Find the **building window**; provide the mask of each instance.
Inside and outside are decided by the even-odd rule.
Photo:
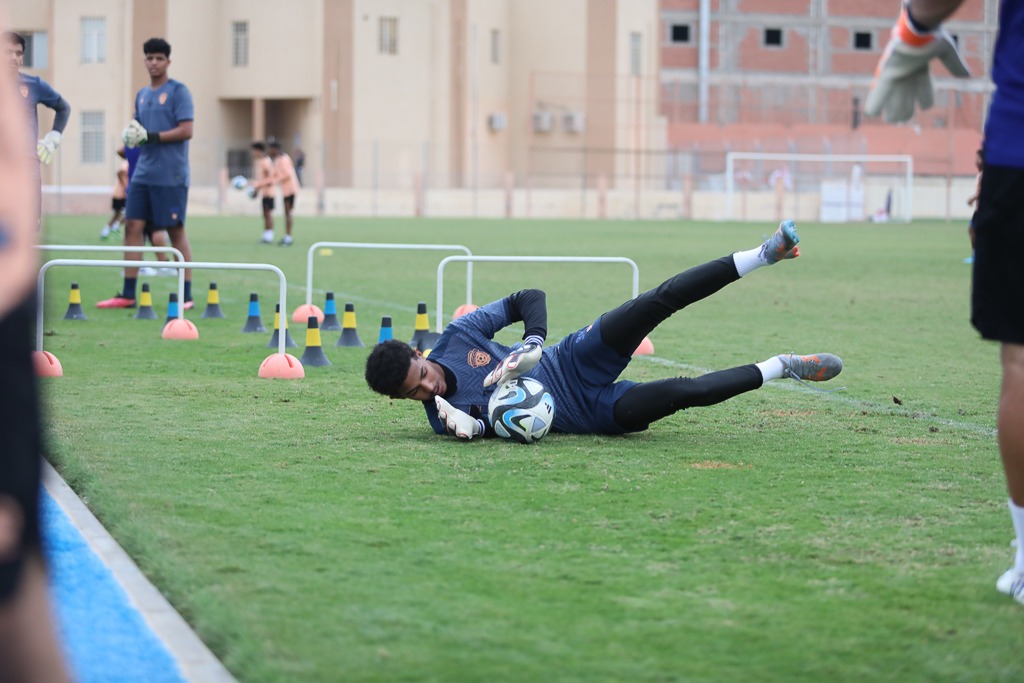
[[[675,24],[670,27],[670,39],[672,44],[687,44],[691,42],[690,33],[690,25],[686,24]]]
[[[248,66],[249,60],[249,26],[247,21],[240,21],[238,22],[232,22],[232,66],[239,67],[244,67]]]
[[[642,56],[642,34],[638,32],[630,32],[630,76],[641,76]]]
[[[19,32],[26,41],[23,66],[26,68],[39,69],[43,69],[47,68],[48,62],[48,34],[45,32]]]
[[[500,35],[498,29],[491,30],[491,64],[500,64]]]
[[[383,54],[397,55],[398,51],[398,18],[392,17],[381,17],[379,20],[379,52]]]
[[[81,62],[85,64],[97,64],[105,62],[106,43],[105,36],[105,18],[99,17],[82,17],[80,23],[81,47]]]
[[[783,33],[782,29],[776,28],[766,28],[764,31],[764,45],[769,46],[778,47],[783,45]]]
[[[872,50],[873,36],[870,32],[855,32],[853,35],[853,47],[857,50]]]
[[[103,111],[84,111],[80,114],[81,148],[81,162],[85,164],[103,163],[105,158],[105,115]]]

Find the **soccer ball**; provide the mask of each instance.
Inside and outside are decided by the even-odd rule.
[[[551,395],[539,381],[526,377],[519,377],[507,381],[498,386],[491,395],[488,405],[488,415],[491,425],[499,436],[526,444],[536,442],[546,435],[550,428],[554,418],[554,401]]]
[[[232,178],[231,183],[233,187],[237,190],[241,190],[245,188],[248,184],[246,177],[241,175],[239,175]]]

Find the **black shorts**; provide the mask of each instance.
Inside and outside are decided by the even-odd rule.
[[[284,207],[287,211],[291,211],[293,209],[295,201],[295,194],[289,195],[283,198]]]
[[[0,606],[11,598],[17,587],[26,558],[41,547],[38,514],[41,476],[42,440],[37,388],[32,356],[34,307],[31,299],[0,320],[0,402],[0,432],[4,441],[0,445],[0,513],[5,530],[13,530],[12,538],[0,538]]]
[[[111,207],[114,211],[119,211],[124,209],[126,205],[126,198],[112,198]]]
[[[268,197],[264,196],[262,199],[262,206],[264,211],[272,211],[275,207],[275,201],[274,197]]]
[[[977,208],[973,222],[975,230],[975,250],[972,281],[972,323],[985,339],[1024,345],[1024,268],[1021,264],[1021,256],[1024,252],[1024,169],[992,166],[985,166]]]

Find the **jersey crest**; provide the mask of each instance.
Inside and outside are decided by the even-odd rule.
[[[168,95],[165,91],[159,95],[158,100],[158,101],[160,105],[164,105],[167,101]]]
[[[19,88],[20,95],[26,100],[29,96],[29,89],[27,85],[22,84]]]
[[[478,349],[471,349],[467,355],[467,362],[470,367],[477,368],[487,366],[491,361],[491,355]]]

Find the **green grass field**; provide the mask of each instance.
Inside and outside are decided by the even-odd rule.
[[[199,341],[164,341],[159,334],[172,279],[150,279],[161,321],[134,321],[133,312],[96,310],[94,304],[120,288],[120,273],[112,268],[54,268],[46,278],[45,348],[59,357],[66,376],[44,381],[54,464],[241,682],[300,681],[781,681],[1018,682],[1024,678],[1024,611],[993,587],[1012,559],[1005,489],[993,433],[999,372],[996,346],[979,341],[968,323],[969,249],[963,224],[921,223],[910,225],[800,225],[802,258],[764,269],[676,315],[651,335],[656,356],[635,359],[625,376],[638,381],[724,368],[787,352],[835,352],[846,362],[836,393],[819,393],[782,380],[718,406],[679,413],[641,434],[617,438],[553,435],[531,448],[497,440],[465,444],[433,435],[418,404],[372,395],[361,377],[367,349],[335,348],[336,332],[322,333],[330,368],[308,368],[302,381],[259,380],[269,335],[242,334],[250,292],[259,292],[265,325],[271,325],[278,281],[261,272],[195,272]],[[633,222],[299,219],[293,248],[260,245],[256,218],[194,218],[189,225],[196,261],[273,262],[289,277],[289,312],[304,301],[307,245],[317,241],[465,244],[476,254],[628,256],[639,264],[642,290],[683,268],[760,243],[772,225]],[[339,306],[354,301],[362,341],[375,343],[382,314],[393,316],[396,338],[411,338],[417,302],[427,301],[433,328],[436,268],[443,252],[338,250],[316,258],[314,303],[333,290]],[[630,270],[622,265],[477,264],[473,298],[478,305],[529,285],[548,290],[552,343],[630,296]],[[44,235],[50,243],[98,244],[97,217],[50,217]],[[446,271],[446,319],[465,296],[465,267]],[[80,283],[88,322],[62,321],[71,281]],[[200,319],[210,280],[217,281],[226,320]],[[292,335],[303,350],[306,329],[291,324]]]

